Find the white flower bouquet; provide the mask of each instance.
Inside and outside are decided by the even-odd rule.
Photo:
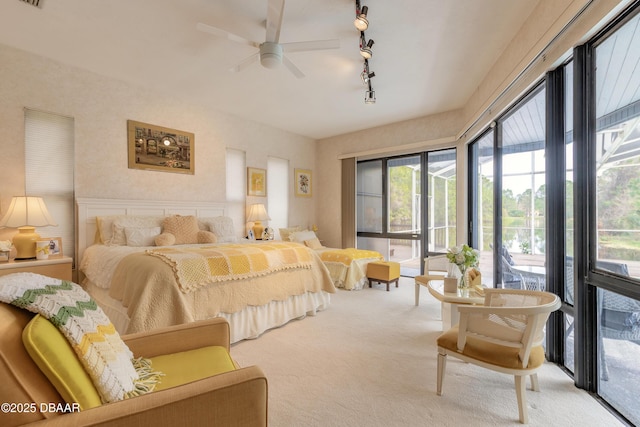
[[[452,247],[448,249],[447,253],[447,257],[450,262],[451,263],[456,265],[463,275],[467,269],[471,267],[477,267],[479,264],[479,258],[480,254],[477,250],[472,248],[465,244],[464,245]]]

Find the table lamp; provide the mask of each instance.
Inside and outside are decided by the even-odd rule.
[[[16,259],[30,259],[36,257],[36,241],[41,238],[35,231],[35,227],[52,226],[57,225],[49,213],[45,204],[41,197],[37,197],[15,196],[12,200],[7,212],[0,221],[0,227],[5,227],[18,228],[18,233],[13,237],[12,242],[17,251]]]
[[[254,222],[253,231],[256,239],[261,239],[264,229],[264,227],[261,222],[262,221],[271,219],[268,215],[265,208],[264,204],[253,204],[250,208],[249,215],[247,221],[250,222]]]

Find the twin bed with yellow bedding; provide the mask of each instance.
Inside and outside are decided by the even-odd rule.
[[[374,251],[349,248],[345,249],[325,248],[315,249],[328,269],[335,286],[349,290],[361,290],[367,283],[367,266],[370,262],[384,260],[383,256],[378,252]]]
[[[316,251],[327,268],[336,287],[342,288],[348,290],[360,290],[366,285],[367,281],[366,273],[367,269],[367,264],[373,261],[378,261],[385,259],[379,252],[375,251],[351,248],[341,249],[325,247],[320,242],[314,231],[310,230],[288,229],[284,229],[292,232],[282,235],[283,229],[279,230],[284,241],[285,240],[302,243],[306,246]]]

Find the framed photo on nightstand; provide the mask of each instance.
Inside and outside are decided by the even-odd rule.
[[[40,239],[41,240],[49,240],[49,256],[63,256],[62,239],[61,237],[45,237]]]

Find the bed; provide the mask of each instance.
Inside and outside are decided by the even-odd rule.
[[[366,285],[368,280],[366,274],[367,270],[367,266],[370,262],[384,260],[384,257],[379,252],[375,251],[351,248],[342,249],[326,247],[322,245],[314,231],[295,228],[280,229],[280,236],[285,240],[301,243],[315,251],[328,269],[333,282],[336,287],[348,290],[360,290]]]
[[[196,217],[201,234],[213,233],[206,228],[224,218],[223,232],[234,233],[223,204],[92,199],[77,199],[79,280],[110,318],[120,333],[134,333],[214,317],[223,317],[230,321],[231,342],[257,337],[267,330],[327,308],[335,288],[328,271],[318,254],[301,244],[285,242],[250,242],[244,239],[219,239],[214,243],[209,242],[155,246],[149,238],[164,230],[160,224],[168,217],[188,218]],[[228,260],[242,259],[241,267],[252,265],[251,269],[238,268],[203,278],[200,270],[189,267],[188,273],[180,273],[179,264],[192,266],[196,262],[213,271],[215,256]]]

